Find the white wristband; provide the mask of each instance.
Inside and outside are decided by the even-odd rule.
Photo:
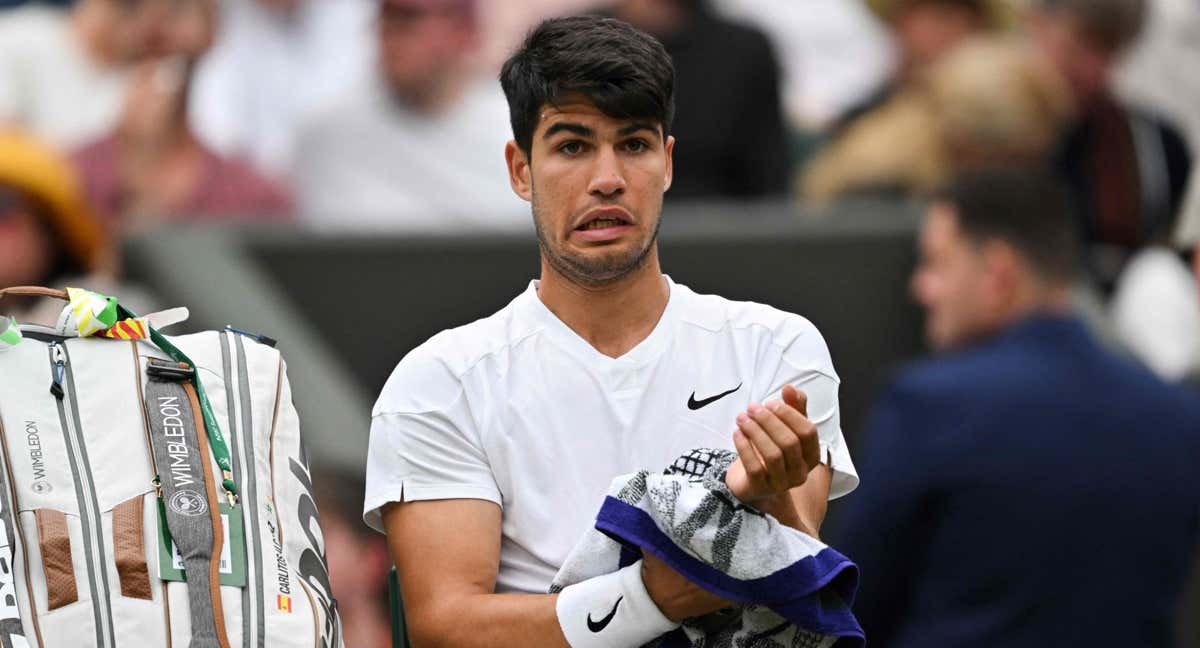
[[[557,616],[564,635],[572,648],[637,648],[680,626],[664,616],[647,592],[641,576],[642,564],[641,560],[616,572],[593,578],[567,587],[560,592],[556,605]]]

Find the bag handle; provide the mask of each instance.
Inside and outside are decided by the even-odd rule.
[[[66,291],[44,287],[36,286],[17,286],[0,289],[0,299],[7,295],[22,296],[40,296],[54,298],[66,301],[71,301]]]

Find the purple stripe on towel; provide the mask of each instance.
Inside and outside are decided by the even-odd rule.
[[[832,548],[826,548],[762,578],[741,581],[688,554],[660,530],[648,513],[609,495],[598,514],[595,528],[624,546],[641,548],[651,552],[684,576],[713,593],[738,604],[764,604],[795,625],[807,630],[841,638],[836,645],[856,648],[865,645],[863,631],[850,609],[857,587],[859,570],[855,564]]]

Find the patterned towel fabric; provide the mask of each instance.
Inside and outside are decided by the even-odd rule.
[[[793,648],[864,647],[864,633],[850,609],[857,587],[858,569],[853,562],[819,541],[739,502],[724,484],[725,472],[737,455],[724,450],[696,449],[681,457],[661,475],[644,471],[615,478],[592,528],[573,549],[551,585],[552,594],[572,584],[614,571],[640,560],[642,550],[651,553],[700,586],[736,604],[733,609],[685,621],[681,629],[647,644],[645,648]]]

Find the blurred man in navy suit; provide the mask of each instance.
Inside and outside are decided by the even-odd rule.
[[[1170,646],[1176,601],[1191,566],[1200,504],[1196,463],[1200,453],[1200,400],[1101,348],[1070,313],[1070,285],[1077,266],[1070,208],[1062,188],[1039,170],[983,170],[959,177],[930,207],[920,237],[920,263],[911,285],[927,314],[927,336],[941,356],[908,368],[881,396],[868,431],[863,484],[850,503],[838,547],[861,565],[863,580],[856,608],[872,646],[1021,646]]]

